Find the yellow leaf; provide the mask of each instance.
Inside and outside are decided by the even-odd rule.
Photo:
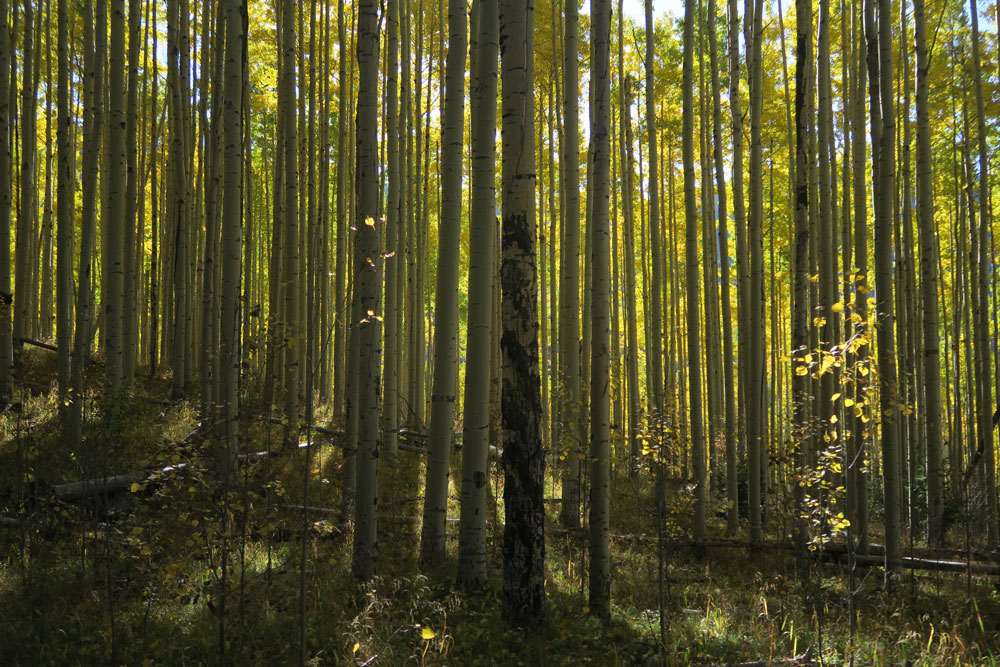
[[[814,325],[818,327],[822,327],[826,325],[827,321],[828,320],[824,317],[820,316],[821,317],[815,317],[813,321]]]
[[[838,416],[835,414],[830,416],[829,421],[832,424],[836,424],[838,421]]]
[[[795,370],[795,374],[798,376],[803,376],[807,374],[808,374],[808,369],[804,366],[797,366]]]
[[[357,653],[360,648],[360,644],[361,643],[355,642],[352,648],[352,653]]]
[[[844,403],[845,407],[850,407],[854,406],[855,402],[853,399],[848,398],[844,400]]]
[[[432,639],[436,636],[434,631],[431,629],[424,626],[421,630],[421,636],[423,640],[428,640]]]
[[[841,397],[841,393],[838,392],[831,396],[831,402],[835,402]]]
[[[130,491],[131,493],[135,493],[139,491],[142,487],[140,483],[132,483],[130,487]]]
[[[836,313],[840,313],[844,310],[844,306],[842,302],[836,302],[838,303],[834,303],[831,307],[832,312]]]
[[[365,225],[366,225],[373,228],[375,227],[375,223],[374,219],[370,216],[367,216],[365,220]]]
[[[135,536],[141,535],[144,529],[140,526],[133,527],[132,534],[133,535],[137,535]]]

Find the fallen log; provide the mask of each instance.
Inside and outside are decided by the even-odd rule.
[[[96,495],[110,495],[130,488],[133,483],[139,483],[146,479],[149,473],[145,469],[128,473],[55,485],[50,488],[57,499],[64,502],[73,502]]]
[[[15,344],[19,342],[20,343],[25,345],[29,345],[52,351],[58,351],[57,346],[51,344],[36,340],[22,337],[22,338],[15,340]]]
[[[59,500],[65,502],[74,502],[97,495],[112,495],[130,489],[133,484],[141,483],[156,475],[161,475],[186,468],[188,464],[179,463],[161,467],[143,469],[127,473],[54,485],[50,487],[54,496]]]

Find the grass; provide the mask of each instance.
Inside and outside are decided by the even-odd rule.
[[[305,483],[302,452],[259,458],[243,468],[240,490],[229,499],[229,532],[223,530],[222,500],[211,464],[213,442],[178,443],[196,424],[191,407],[135,400],[123,421],[110,429],[97,410],[88,407],[88,444],[72,452],[59,437],[57,404],[50,384],[51,357],[33,350],[26,358],[19,408],[0,418],[0,516],[16,520],[0,527],[0,662],[4,665],[88,665],[115,662],[128,665],[295,664],[299,659],[302,512],[295,510],[307,482],[311,505],[338,509],[342,456],[330,442],[317,444]],[[613,617],[604,623],[586,612],[586,534],[558,529],[558,504],[548,503],[547,618],[543,625],[525,631],[505,629],[500,619],[499,534],[489,548],[492,578],[487,590],[469,596],[454,591],[457,540],[449,540],[449,560],[435,573],[420,573],[415,559],[420,523],[409,520],[381,521],[380,577],[360,589],[350,576],[350,533],[335,514],[313,514],[306,544],[306,662],[318,665],[636,665],[673,664],[708,664],[790,658],[813,646],[813,657],[824,664],[893,664],[938,665],[995,664],[1000,653],[1000,601],[991,581],[973,576],[970,596],[962,574],[917,574],[892,595],[882,589],[881,570],[860,571],[856,599],[858,633],[850,644],[847,576],[842,566],[815,563],[808,584],[796,583],[790,553],[729,548],[690,549],[670,540],[686,533],[692,499],[682,490],[671,497],[666,524],[665,627],[660,629],[658,553],[651,484],[615,478],[612,527]],[[150,484],[98,503],[58,504],[46,491],[46,485],[79,479],[83,473],[114,474],[163,463],[184,464]],[[402,451],[396,465],[381,465],[382,507],[394,516],[419,518],[422,473],[420,457]],[[280,426],[248,421],[242,425],[246,451],[260,451],[280,442]],[[142,381],[137,394],[166,396],[163,381]],[[723,534],[723,519],[715,515],[709,534]],[[449,516],[457,516],[457,489],[452,488]],[[771,527],[787,525],[775,512]],[[225,623],[224,657],[219,633]],[[228,587],[221,586],[224,563]]]

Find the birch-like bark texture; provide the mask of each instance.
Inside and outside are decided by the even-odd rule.
[[[119,401],[122,388],[122,313],[124,280],[123,241],[125,206],[126,139],[125,98],[125,0],[110,0],[110,31],[109,70],[110,98],[109,121],[110,129],[107,159],[108,168],[108,218],[103,221],[104,245],[104,255],[110,263],[104,268],[108,293],[103,296],[105,324],[107,329],[106,359],[108,387],[113,404]]]
[[[223,472],[224,487],[228,490],[235,481],[238,444],[240,345],[240,301],[242,241],[242,193],[243,80],[243,57],[246,40],[243,23],[244,0],[225,0],[225,54],[223,90],[223,137],[224,171],[221,219],[222,274],[220,296],[220,338],[218,392],[221,415],[221,433],[223,445],[220,454],[220,468]]]
[[[399,241],[400,199],[400,159],[398,122],[401,115],[397,114],[399,81],[398,71],[399,49],[398,31],[399,23],[399,0],[390,0],[387,4],[387,74],[385,84],[386,106],[387,177],[385,215],[386,224],[385,231],[385,272],[386,278],[384,334],[384,386],[382,411],[383,447],[388,458],[393,459],[397,456],[399,420],[399,381],[401,361],[398,349],[399,345],[402,304],[398,287],[404,276],[401,270],[404,261]]]
[[[932,180],[931,136],[928,105],[928,79],[930,62],[927,50],[925,4],[924,0],[913,0],[915,31],[916,67],[916,131],[917,153],[916,180],[916,207],[919,234],[920,286],[923,343],[922,352],[924,378],[922,414],[926,440],[928,543],[931,547],[943,544],[943,497],[939,330],[937,253],[936,232],[934,228],[934,196]]]
[[[495,142],[499,24],[497,0],[477,0],[479,28],[471,135],[473,158],[470,230],[469,308],[462,458],[462,473],[458,584],[465,589],[481,588],[487,584],[486,511],[488,468],[491,340],[493,297],[494,238],[496,227],[495,165],[497,159]]]
[[[95,62],[106,50],[106,0],[98,0],[96,10],[92,1],[88,0],[83,4],[86,20],[84,27],[84,86],[85,110],[83,126],[84,135],[82,156],[84,168],[82,177],[80,241],[77,296],[75,316],[75,336],[71,367],[71,395],[68,410],[68,434],[70,442],[77,446],[82,444],[83,432],[84,370],[89,360],[92,342],[91,337],[93,313],[93,284],[96,225],[96,192],[100,162],[99,155],[103,126],[103,64]],[[88,22],[93,14],[93,23]]]
[[[502,91],[502,214],[500,284],[501,288],[502,334],[500,343],[502,359],[502,410],[505,522],[502,600],[502,617],[508,625],[523,627],[537,626],[545,615],[545,538],[543,493],[544,461],[542,446],[538,344],[537,273],[534,153],[534,0],[502,0],[500,7],[500,36]]]
[[[421,542],[421,560],[427,565],[438,565],[445,557],[445,532],[451,452],[454,432],[453,418],[457,389],[459,249],[462,217],[462,185],[465,100],[465,74],[467,59],[467,35],[466,0],[449,0],[449,33],[444,99],[441,176],[442,188],[441,213],[438,228],[438,258],[435,311],[433,388],[431,398],[430,433]]]
[[[580,386],[581,377],[579,340],[580,336],[580,269],[579,118],[578,10],[575,1],[571,0],[565,6],[564,57],[564,120],[563,141],[560,151],[562,171],[561,178],[564,221],[563,246],[561,250],[559,335],[560,355],[559,383],[561,387],[559,403],[566,442],[561,447],[565,454],[565,462],[562,475],[561,523],[567,527],[577,527],[580,520],[580,464],[581,436],[586,430],[577,426],[583,409]]]
[[[793,427],[796,472],[802,474],[809,454],[808,396],[809,381],[807,375],[798,371],[798,367],[805,365],[805,355],[809,353],[808,291],[809,283],[809,179],[807,137],[812,120],[807,101],[813,65],[812,50],[812,25],[810,20],[797,20],[796,37],[796,82],[806,82],[795,87],[795,203],[794,210],[792,312],[791,323]],[[795,523],[795,548],[797,573],[800,580],[804,580],[808,563],[808,523],[805,517],[805,490],[802,484],[794,484],[796,518]],[[796,0],[796,17],[812,17],[812,0]]]
[[[376,511],[379,444],[378,402],[380,385],[381,327],[380,305],[382,274],[381,231],[377,213],[377,84],[379,68],[379,54],[375,0],[361,0],[358,9],[357,59],[359,68],[359,81],[356,122],[357,132],[356,175],[357,213],[354,255],[355,281],[353,314],[363,314],[353,322],[358,343],[358,430],[356,459],[355,522],[353,554],[353,570],[356,578],[363,581],[371,579],[375,573],[377,549]]]
[[[996,479],[996,458],[993,432],[992,369],[988,318],[989,308],[989,269],[992,265],[990,257],[989,239],[991,222],[987,137],[983,90],[981,75],[980,41],[978,26],[978,4],[976,0],[971,0],[969,9],[972,29],[972,50],[973,86],[975,97],[977,124],[978,170],[978,201],[980,212],[978,234],[978,256],[972,259],[979,264],[979,283],[973,292],[977,297],[977,302],[973,310],[977,322],[974,328],[976,338],[975,347],[976,363],[978,367],[979,401],[977,413],[980,438],[977,449],[983,453],[982,459],[985,470],[985,485],[987,505],[987,541],[990,548],[995,548],[1000,540],[1000,512]]]
[[[58,56],[57,83],[57,147],[58,157],[57,190],[57,254],[56,299],[57,367],[61,411],[65,418],[70,413],[66,408],[69,397],[71,368],[72,300],[75,176],[74,153],[71,143],[72,119],[70,113],[68,25],[69,17],[69,0],[58,0],[57,8]],[[2,292],[3,286],[0,282],[0,297],[6,296]],[[4,299],[9,310],[10,300]],[[9,230],[9,223],[2,228]],[[9,243],[4,246],[9,250]]]
[[[873,186],[875,207],[874,250],[879,381],[879,409],[882,415],[881,424],[885,505],[886,585],[894,585],[901,574],[900,496],[898,420],[900,416],[896,370],[896,350],[894,330],[894,307],[892,257],[892,233],[895,198],[895,109],[891,33],[891,9],[889,0],[878,0],[877,39],[878,74],[878,100],[872,99],[871,105],[880,109],[880,134],[878,143],[878,170]]]
[[[683,163],[686,237],[685,244],[687,315],[687,341],[691,452],[695,485],[695,504],[694,533],[697,538],[706,537],[707,494],[706,454],[702,410],[701,369],[701,346],[698,309],[699,297],[698,271],[699,263],[697,238],[698,220],[695,195],[693,67],[694,34],[693,27],[696,20],[696,0],[685,0],[685,13],[683,33],[682,121],[683,129],[682,159]]]
[[[22,48],[18,60],[23,63],[22,72],[22,111],[20,121],[21,140],[20,203],[17,219],[15,246],[15,267],[13,329],[13,340],[19,352],[21,345],[20,341],[29,334],[32,317],[34,285],[30,285],[30,262],[37,262],[37,257],[30,257],[32,224],[35,215],[37,198],[35,178],[36,134],[36,92],[33,88],[34,11],[33,0],[23,0],[23,21]],[[10,66],[0,70],[9,78]],[[12,90],[5,94],[4,104],[8,104],[8,98]],[[9,39],[8,50],[13,48],[14,41]],[[0,356],[0,369],[5,367]]]
[[[290,0],[283,0],[281,22],[279,29],[282,35],[281,61],[282,77],[279,92],[279,115],[283,133],[283,144],[277,148],[283,151],[282,240],[281,283],[282,303],[283,357],[284,369],[282,388],[283,392],[284,424],[283,440],[286,447],[295,445],[298,437],[299,409],[299,370],[300,349],[306,346],[299,324],[298,282],[299,278],[298,206],[297,133],[295,110],[296,92],[299,88],[295,70],[296,40],[295,21],[295,4]]]
[[[10,119],[9,90],[9,81],[11,41],[8,25],[8,0],[0,0],[0,376],[0,403],[6,404],[12,395],[13,385],[10,371],[13,361],[12,330],[12,298],[10,280],[11,172]]]
[[[592,281],[592,320],[590,392],[590,449],[591,479],[589,545],[589,602],[591,613],[600,618],[610,618],[611,582],[610,534],[610,489],[611,475],[610,436],[610,223],[609,216],[611,145],[611,97],[610,74],[611,0],[592,0],[593,50],[593,74],[594,79],[591,124],[591,137],[593,149],[593,210],[591,221],[593,228],[591,254],[593,266]],[[634,258],[630,256],[625,260],[632,264]],[[636,465],[636,461],[629,460],[630,467]],[[630,391],[638,391],[637,383]]]
[[[658,147],[656,125],[654,61],[654,35],[653,0],[644,0],[645,26],[645,90],[646,117],[649,151],[648,193],[649,199],[649,232],[652,264],[651,277],[652,284],[651,297],[651,337],[647,342],[648,372],[652,377],[651,410],[655,419],[663,419],[663,406],[662,303],[660,287],[663,279],[660,217]],[[718,96],[717,51],[712,47],[714,104],[718,109]],[[711,36],[715,35],[714,11],[712,11]]]

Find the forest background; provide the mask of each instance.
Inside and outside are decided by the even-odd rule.
[[[7,664],[118,663],[349,663],[601,663],[763,661],[979,663],[999,656],[997,443],[1000,314],[993,201],[1000,73],[1000,5],[931,0],[653,3],[543,0],[309,0],[0,0],[0,367],[0,511],[0,640]]]

